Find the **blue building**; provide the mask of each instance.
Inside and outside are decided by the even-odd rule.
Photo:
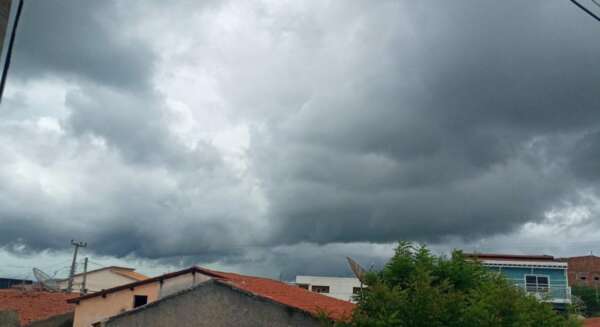
[[[568,263],[554,260],[554,257],[546,255],[516,255],[494,254],[473,254],[468,256],[475,258],[484,266],[503,275],[517,286],[541,301],[552,303],[556,309],[564,309],[567,305],[571,303],[571,290],[568,284]]]

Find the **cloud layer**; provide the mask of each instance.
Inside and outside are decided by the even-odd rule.
[[[0,246],[24,246],[27,250],[64,249],[71,238],[86,239],[97,254],[172,260],[186,259],[257,271],[275,269],[287,276],[299,271],[341,273],[339,259],[346,254],[380,262],[394,240],[407,239],[444,244],[470,244],[486,239],[535,235],[535,226],[579,228],[582,222],[573,218],[574,207],[586,211],[585,226],[595,226],[600,136],[600,45],[596,41],[599,26],[567,1],[489,1],[475,5],[470,1],[383,1],[376,3],[307,1],[283,4],[279,2],[133,2],[53,0],[27,3],[17,41],[7,95],[0,111],[0,223]],[[312,269],[310,261],[337,263]]]

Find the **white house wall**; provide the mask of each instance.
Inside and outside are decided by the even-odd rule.
[[[329,293],[321,293],[321,294],[347,301],[351,301],[353,296],[353,288],[362,286],[360,282],[357,278],[335,277],[311,276],[296,276],[296,284],[308,284],[311,291],[312,286],[329,286]]]

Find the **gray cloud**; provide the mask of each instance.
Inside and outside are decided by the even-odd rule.
[[[129,19],[125,13],[120,11],[115,1],[47,0],[49,1],[29,1],[24,8],[18,36],[15,47],[14,66],[13,70],[15,77],[34,78],[44,74],[60,74],[66,77],[78,77],[119,87],[136,88],[148,88],[156,56],[147,44],[125,32]]]
[[[574,133],[596,128],[598,124],[599,79],[596,59],[600,51],[600,46],[587,42],[597,31],[592,23],[578,17],[572,8],[554,2],[508,2],[471,6],[468,2],[447,4],[420,3],[416,6],[398,2],[384,14],[377,9],[365,9],[362,16],[334,23],[362,27],[352,40],[357,51],[343,54],[354,65],[297,106],[298,110],[256,134],[253,140],[254,160],[271,200],[273,222],[279,229],[273,241],[293,243],[307,240],[320,243],[366,241],[390,242],[400,238],[436,241],[451,234],[471,238],[510,231],[526,222],[539,220],[577,187],[571,179],[573,171],[564,162],[570,151],[553,149],[558,144],[543,141],[549,139],[571,139]],[[583,154],[573,159],[593,171],[591,145],[581,144]],[[344,48],[345,35],[334,29],[322,28],[332,34],[325,37],[335,43],[326,46]],[[409,18],[410,23],[403,29],[384,19],[386,15]],[[581,142],[595,144],[591,135]],[[557,15],[562,15],[566,18],[557,24]],[[547,157],[549,150],[558,156]],[[324,60],[321,67],[332,63]]]
[[[0,118],[0,185],[0,245],[22,244],[32,250],[65,248],[72,237],[86,239],[98,254],[122,257],[130,255],[178,263],[209,262],[266,274],[276,270],[288,279],[296,272],[347,274],[342,257],[351,253],[364,263],[382,262],[389,251],[361,250],[371,243],[388,243],[402,238],[441,243],[454,238],[466,242],[519,232],[527,223],[548,223],[548,213],[587,204],[580,194],[595,196],[598,171],[600,83],[598,25],[566,1],[413,2],[406,1],[310,3],[273,6],[263,3],[199,4],[187,1],[170,6],[152,2],[132,2],[130,9],[111,1],[51,1],[28,2],[15,52],[12,82]],[[239,127],[249,135],[230,134]]]

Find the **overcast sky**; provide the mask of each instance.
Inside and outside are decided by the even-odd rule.
[[[599,209],[600,167],[600,24],[566,0],[274,1],[157,1],[27,0],[16,41],[6,94],[0,109],[0,255],[2,275],[25,276],[32,264],[53,269],[69,261],[70,239],[88,241],[87,254],[97,262],[136,265],[149,274],[193,264],[290,279],[296,274],[349,274],[343,257],[353,256],[366,266],[383,264],[400,238],[427,243],[441,253],[455,247],[479,251],[579,255],[600,250]]]

